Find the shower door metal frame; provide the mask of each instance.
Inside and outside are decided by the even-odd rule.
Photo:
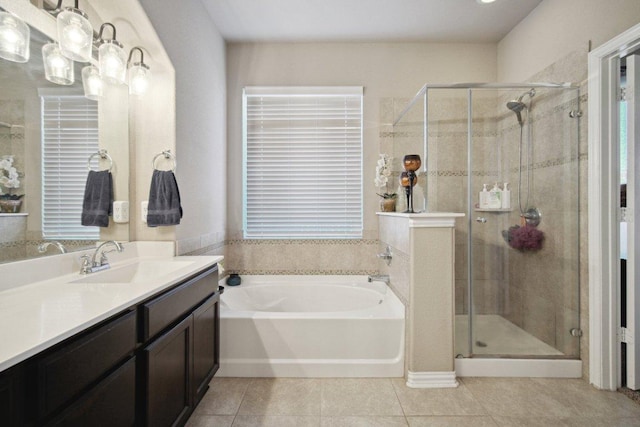
[[[472,94],[474,89],[483,89],[506,90],[543,88],[552,89],[571,89],[576,90],[578,103],[580,98],[580,85],[571,82],[551,83],[531,82],[533,83],[467,83],[445,84],[425,84],[399,114],[393,123],[393,127],[397,125],[422,97],[423,102],[424,122],[423,136],[424,148],[423,175],[427,176],[428,168],[428,95],[430,89],[458,89],[467,91],[467,184],[467,223],[470,236],[473,223],[473,204],[472,179],[472,116],[473,112],[472,101]],[[473,356],[473,286],[472,273],[473,257],[472,245],[469,241],[467,249],[467,263],[468,323],[468,356]],[[536,356],[535,359],[558,359],[558,356]],[[487,357],[511,357],[508,355],[490,355]],[[578,324],[580,324],[581,313],[578,309]],[[425,212],[427,209],[428,200],[425,196]],[[580,299],[580,285],[578,281],[578,297]],[[578,234],[577,246],[580,246],[580,238]],[[579,127],[577,139],[579,142]]]

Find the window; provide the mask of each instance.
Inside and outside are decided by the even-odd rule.
[[[245,238],[362,238],[362,87],[245,87],[243,98],[244,204],[243,220]]]
[[[90,156],[98,150],[98,103],[90,100],[81,95],[60,94],[59,92],[42,90],[40,94],[41,98],[42,136],[42,231],[44,239],[77,240],[99,240],[99,228],[81,226],[81,218],[84,190],[88,173],[87,162]],[[91,167],[97,170],[97,164]]]

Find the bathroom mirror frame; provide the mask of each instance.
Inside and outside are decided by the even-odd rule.
[[[4,214],[0,216],[0,264],[45,256],[56,255],[60,253],[53,245],[42,254],[37,251],[38,246],[45,241],[42,236],[42,141],[40,116],[30,115],[29,120],[23,112],[24,121],[22,129],[16,128],[21,139],[19,153],[9,153],[23,156],[18,167],[21,174],[21,185],[16,194],[26,194],[21,211],[24,215]],[[61,86],[48,82],[43,74],[41,45],[55,39],[56,21],[52,15],[28,2],[19,2],[8,0],[0,0],[0,9],[15,14],[30,26],[32,43],[29,61],[23,65],[0,59],[0,87],[12,80],[4,74],[10,72],[23,72],[34,85],[30,88],[29,103],[39,109],[38,88],[57,91],[72,87],[73,93],[82,93],[81,68],[88,64],[75,63],[75,84],[71,86]],[[114,197],[118,200],[129,200],[129,122],[128,91],[126,85],[118,86],[109,85],[103,99],[98,104],[99,148],[106,149],[113,160]],[[111,239],[129,241],[129,223],[116,224],[111,217],[109,228],[100,228],[100,240]],[[84,249],[95,244],[95,240],[76,240],[72,239],[62,241],[69,252]],[[88,9],[88,13],[93,24],[99,26],[100,20],[94,10]],[[3,96],[5,102],[12,96]],[[12,138],[8,128],[7,138]],[[85,2],[85,7],[92,7]],[[7,121],[1,116],[0,121]],[[88,159],[82,161],[85,165]]]

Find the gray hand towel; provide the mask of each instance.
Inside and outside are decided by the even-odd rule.
[[[90,226],[109,227],[109,217],[112,213],[113,195],[112,174],[108,171],[95,171],[91,170],[88,175],[85,189],[81,219],[82,226]]]
[[[176,178],[172,171],[166,171],[154,170],[152,177],[148,204],[147,225],[150,227],[175,225],[179,224],[182,217],[182,208],[180,202],[180,196]]]

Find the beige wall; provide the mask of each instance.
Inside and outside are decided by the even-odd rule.
[[[545,0],[535,9],[506,36],[498,44],[498,70],[497,79],[502,82],[520,82],[528,79],[541,70],[558,61],[571,52],[578,50],[587,51],[590,39],[593,49],[627,29],[640,22],[640,2],[636,0]]]
[[[181,199],[184,215],[181,224],[175,228],[178,254],[211,249],[223,242],[226,218],[226,118],[225,43],[202,4],[197,1],[180,2],[169,0],[140,0],[154,26],[175,68],[176,104],[175,150],[178,164],[176,175],[181,192]],[[150,186],[144,183],[138,195],[138,200],[145,200]],[[152,157],[137,160],[140,167],[147,167]],[[172,147],[161,140],[156,145],[158,151]],[[171,108],[160,104],[159,108]],[[154,127],[159,123],[148,123]]]
[[[378,197],[373,182],[376,162],[380,151],[380,132],[387,129],[380,116],[382,98],[397,97],[410,98],[427,82],[495,81],[496,77],[496,44],[372,43],[232,43],[227,46],[228,170],[228,235],[233,240],[242,239],[242,142],[241,99],[243,87],[255,85],[360,85],[364,86],[364,173],[363,182],[364,238],[367,244],[358,246],[356,252],[368,259],[366,264],[358,266],[358,270],[377,270],[377,262],[374,256],[376,250]],[[340,260],[340,250],[325,245],[311,243],[310,256],[313,250],[322,251],[322,257],[309,257],[309,270],[316,271],[336,270],[329,267]],[[286,242],[264,245],[266,251],[281,250]],[[242,255],[243,250],[235,243],[231,258]],[[227,258],[228,268],[233,269],[233,259]],[[253,259],[260,259],[259,254],[254,254]]]

